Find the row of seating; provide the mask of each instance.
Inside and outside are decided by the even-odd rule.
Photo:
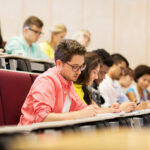
[[[15,55],[8,55],[4,54],[6,55],[1,55],[0,58],[0,68],[14,70],[22,71],[31,72],[35,72],[42,73],[48,69],[49,68],[53,67],[55,65],[54,62],[46,61],[45,60],[33,59],[21,56]]]
[[[29,91],[31,86],[36,78],[39,74],[23,72],[13,71],[0,69],[0,126],[9,125],[16,125],[18,124],[21,113],[21,108]],[[131,126],[131,120],[132,116],[130,116],[126,118],[118,118],[115,122],[116,123],[121,126]],[[101,120],[98,121],[98,124],[99,128],[104,126],[108,127],[111,126],[111,120],[113,119],[110,119],[109,122],[105,121],[101,122]],[[150,124],[150,118],[149,114],[144,116],[143,119],[143,126],[149,126]],[[96,123],[94,121],[94,127]],[[85,124],[88,125],[88,123]],[[114,123],[114,119],[113,122]]]
[[[21,113],[21,108],[28,93],[30,89],[30,88],[38,74],[29,73],[6,70],[2,70],[1,68],[0,73],[0,125],[14,125],[18,124]]]

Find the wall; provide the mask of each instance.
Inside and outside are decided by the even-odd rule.
[[[132,67],[134,67],[138,64],[150,64],[150,4],[150,0],[0,0],[0,18],[3,36],[6,41],[12,36],[19,35],[22,31],[22,25],[24,21],[27,17],[31,15],[35,15],[39,17],[43,20],[45,24],[44,29],[45,34],[41,37],[41,41],[47,38],[49,34],[49,29],[52,24],[63,22],[67,27],[68,31],[67,37],[69,37],[76,31],[83,29],[88,29],[92,34],[92,40],[88,49],[91,50],[99,48],[104,48],[111,53],[117,52],[121,53],[127,57]]]

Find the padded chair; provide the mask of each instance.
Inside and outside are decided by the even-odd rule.
[[[4,120],[5,121],[1,120],[1,124],[3,125],[3,123],[6,125],[14,125],[18,124],[21,113],[21,108],[28,93],[32,84],[32,81],[30,75],[26,73],[16,72],[8,71],[4,70],[0,70],[0,96],[2,107],[2,113]],[[1,116],[1,112],[0,113]],[[0,110],[1,111],[1,108]]]
[[[38,76],[38,74],[30,74],[31,79],[32,83],[33,85],[33,83]]]
[[[0,126],[4,125],[4,120],[2,108],[1,96],[0,99]]]

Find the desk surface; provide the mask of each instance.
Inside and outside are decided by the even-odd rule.
[[[37,135],[38,134],[27,135],[22,137],[18,136],[17,138],[13,140],[12,144],[10,145],[11,149],[12,150],[14,149],[21,150],[25,148],[28,150],[34,149],[43,150],[47,149],[58,150],[101,150],[150,150],[150,130],[148,129],[135,129],[137,130],[131,129],[108,129],[98,131],[94,131],[74,133],[57,134],[57,132],[52,134],[52,133],[43,134]]]
[[[36,59],[28,57],[18,55],[14,55],[2,54],[4,55],[0,55],[0,58],[15,58],[13,59],[17,58],[26,59],[32,62],[39,62],[52,63],[56,63],[54,61],[50,60],[46,60]]]
[[[46,122],[36,123],[31,125],[25,126],[8,126],[0,127],[0,134],[15,133],[19,133],[28,132],[36,130],[44,129],[48,128],[63,127],[75,125],[92,122],[101,121],[117,118],[128,117],[134,117],[146,114],[150,114],[150,109],[144,109],[146,110],[135,111],[137,112],[125,113],[124,112],[118,113],[114,113],[98,114],[97,116],[93,117],[84,118],[73,120],[58,121],[50,122]]]

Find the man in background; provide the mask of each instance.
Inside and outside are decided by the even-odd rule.
[[[48,58],[41,50],[39,46],[36,42],[39,40],[40,36],[42,33],[43,22],[37,17],[33,16],[31,16],[25,20],[23,27],[23,34],[17,37],[13,37],[9,40],[7,42],[6,47],[5,45],[6,53],[10,54],[19,55],[32,58],[39,59],[48,59]]]
[[[126,69],[129,65],[129,64],[125,57],[124,57],[120,54],[114,54],[112,55],[111,55],[113,59],[113,64],[109,69],[105,79],[99,84],[99,90],[102,96],[105,100],[105,102],[102,106],[107,108],[113,106],[111,105],[117,104],[119,104],[115,106],[118,107],[123,111],[128,112],[129,112],[133,111],[135,108],[135,103],[131,103],[126,96],[121,90],[119,85],[116,80],[119,80],[122,75],[124,75],[125,68]]]

